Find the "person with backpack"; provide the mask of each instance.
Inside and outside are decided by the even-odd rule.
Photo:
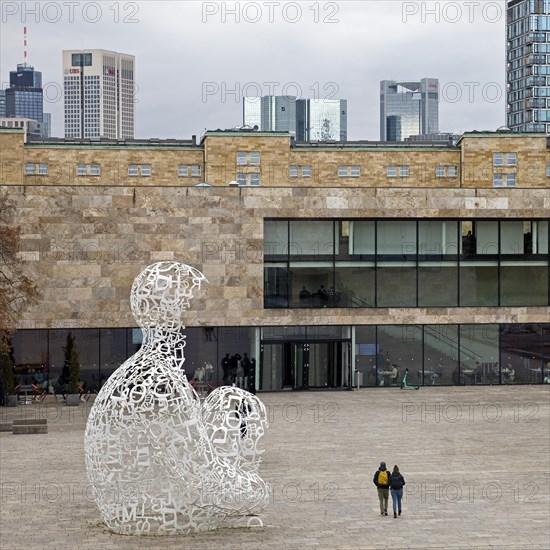
[[[390,484],[394,517],[395,518],[402,513],[402,509],[401,505],[403,493],[403,487],[405,484],[404,478],[400,472],[398,466],[394,464],[394,467],[390,477]]]
[[[390,474],[386,468],[385,462],[381,462],[378,470],[374,473],[373,481],[377,488],[378,495],[380,503],[380,508],[381,516],[386,516],[388,515],[387,511],[388,505],[390,482]]]

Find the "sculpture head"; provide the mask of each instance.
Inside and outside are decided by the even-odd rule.
[[[136,277],[132,286],[130,301],[132,312],[138,324],[142,329],[155,328],[170,331],[180,327],[182,314],[189,307],[194,291],[199,290],[203,281],[208,282],[203,274],[195,268],[185,264],[167,261],[163,261],[148,266]]]

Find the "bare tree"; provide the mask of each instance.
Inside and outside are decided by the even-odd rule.
[[[35,283],[24,273],[24,265],[20,256],[20,227],[13,223],[15,206],[13,202],[8,196],[7,192],[0,192],[0,353],[10,353],[10,339],[15,329],[22,312],[29,305],[37,301],[38,293]]]

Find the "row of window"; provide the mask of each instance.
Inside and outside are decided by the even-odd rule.
[[[264,308],[307,308],[324,307],[347,308],[389,307],[451,307],[548,306],[550,290],[549,251],[549,221],[544,220],[265,220],[264,228]]]
[[[90,164],[76,164],[76,176],[101,176],[101,165],[94,163]],[[151,176],[151,164],[128,164],[127,169],[128,176],[134,177],[139,176],[146,177]],[[25,163],[25,175],[48,175],[48,163]],[[184,177],[188,176],[197,177],[201,175],[201,165],[178,165],[178,176]],[[252,185],[259,185],[259,174],[257,174],[257,182]]]

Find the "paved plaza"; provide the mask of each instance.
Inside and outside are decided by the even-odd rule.
[[[339,392],[284,393],[260,394],[268,409],[271,424],[263,443],[267,449],[260,469],[263,478],[272,484],[272,500],[262,517],[264,528],[227,529],[184,537],[134,537],[111,534],[102,524],[86,480],[83,445],[84,426],[91,402],[73,408],[52,402],[20,405],[15,409],[0,408],[1,422],[17,419],[47,418],[48,434],[22,435],[0,433],[1,514],[0,545],[1,550],[56,549],[233,549],[237,550],[278,549],[435,549],[492,548],[515,549],[549,549],[550,540],[550,386],[458,387],[431,387],[413,391],[394,388]],[[380,517],[378,500],[372,477],[381,459],[391,467],[397,463],[406,480],[403,516]]]

